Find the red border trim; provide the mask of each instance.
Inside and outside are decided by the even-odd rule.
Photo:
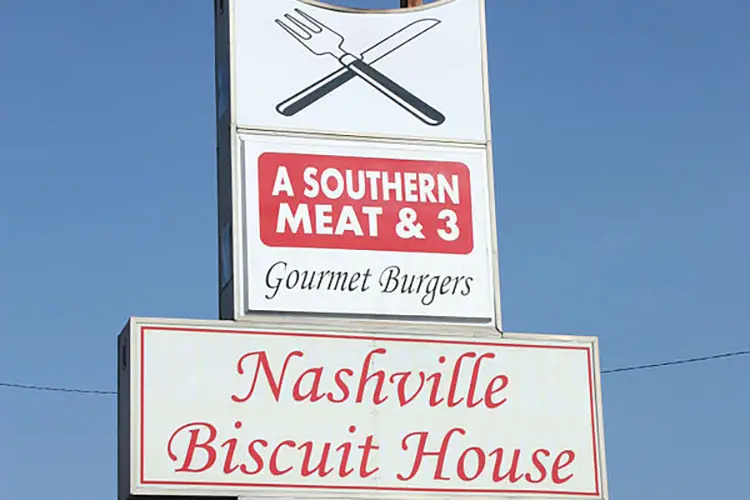
[[[443,339],[402,338],[374,335],[344,335],[313,333],[270,332],[197,328],[140,326],[140,341],[140,416],[139,485],[223,487],[253,488],[303,489],[314,490],[384,491],[447,494],[452,493],[466,493],[569,496],[598,497],[601,493],[598,462],[598,451],[596,429],[596,413],[594,393],[592,351],[590,347],[529,345],[501,342],[463,341]],[[154,331],[169,331],[193,333],[214,333],[244,335],[264,335],[290,337],[310,337],[343,339],[347,340],[384,341],[412,343],[427,343],[453,345],[470,345],[474,346],[569,350],[587,350],[588,373],[595,483],[595,492],[577,492],[538,490],[431,488],[424,488],[361,486],[283,484],[242,482],[159,481],[145,480],[144,447],[145,438],[144,425],[145,335],[147,330]]]

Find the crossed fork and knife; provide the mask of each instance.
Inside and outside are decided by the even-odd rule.
[[[422,19],[409,24],[362,52],[359,57],[343,49],[344,37],[300,9],[294,9],[297,15],[285,14],[286,22],[276,18],[275,22],[316,56],[330,56],[336,59],[342,67],[277,105],[276,110],[284,116],[293,116],[354,78],[360,78],[417,118],[430,126],[438,126],[446,120],[443,114],[395,82],[371,65],[439,24],[439,19]]]

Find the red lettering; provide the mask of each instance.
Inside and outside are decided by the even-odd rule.
[[[229,448],[226,455],[224,465],[224,473],[229,474],[233,473],[239,467],[236,465],[232,465],[237,444],[237,438],[231,438],[224,442],[221,446],[223,448],[227,446]],[[235,424],[235,428],[238,429],[242,428],[242,423],[238,420]]]
[[[430,392],[429,405],[433,407],[439,406],[445,399],[438,396],[439,386],[441,379],[441,373],[434,373],[427,377],[427,381],[432,381],[432,388]]]
[[[376,473],[381,467],[376,467],[370,470],[368,470],[369,461],[371,452],[379,449],[379,446],[373,444],[374,436],[370,435],[369,434],[365,441],[365,444],[357,447],[363,451],[359,469],[359,474],[361,478],[366,478]]]
[[[476,479],[484,470],[486,459],[483,450],[477,447],[469,447],[459,456],[457,475],[464,481],[471,481]],[[477,462],[476,472],[472,475],[468,475],[466,471],[466,467],[465,463],[469,452],[473,452],[476,456]]]
[[[554,461],[551,473],[552,480],[556,484],[562,484],[568,481],[573,477],[572,473],[565,477],[564,478],[559,475],[562,469],[572,464],[575,458],[575,453],[571,450],[565,450],[558,455]],[[565,460],[563,463],[563,456]]]
[[[234,472],[240,466],[236,465],[232,465],[233,459],[237,444],[237,438],[232,438],[222,443],[221,447],[223,448],[227,446],[229,448],[226,455],[223,469],[225,474],[230,474]]]
[[[213,425],[203,422],[197,422],[184,425],[176,430],[169,439],[167,446],[167,451],[171,460],[176,462],[179,459],[173,450],[173,443],[176,437],[186,430],[188,431],[190,437],[184,459],[181,467],[174,470],[177,472],[183,472],[198,473],[206,471],[214,465],[217,457],[216,449],[210,444],[216,439],[217,431]],[[195,452],[199,449],[203,451],[207,454],[203,467],[192,468]],[[203,442],[199,442],[199,438],[203,430],[208,430],[208,435]]]
[[[311,402],[315,402],[325,397],[319,393],[319,388],[323,371],[323,367],[316,367],[307,370],[298,378],[293,387],[293,397],[295,401],[302,401],[309,398]],[[300,386],[307,375],[312,375],[312,382],[311,387],[308,393],[302,395]]]
[[[318,440],[297,441],[289,439],[271,444],[263,438],[252,439],[246,446],[239,437],[219,438],[218,427],[206,422],[195,422],[179,427],[171,436],[166,447],[169,458],[176,463],[175,473],[199,474],[211,470],[213,475],[218,471],[226,476],[240,473],[246,476],[265,474],[278,477],[290,474],[298,478],[338,476],[343,479],[358,472],[360,480],[370,478],[380,471],[376,454],[379,448],[372,433],[354,440],[357,430],[355,425],[348,425],[349,439],[337,442]],[[485,448],[471,444],[467,431],[460,427],[454,427],[441,434],[432,434],[428,431],[417,431],[404,435],[400,446],[412,462],[394,476],[401,482],[431,480],[469,483],[483,478],[494,483],[537,485],[563,484],[574,478],[575,470],[568,471],[577,456],[570,448],[560,452],[541,447],[529,450],[498,447],[487,453]],[[404,386],[412,372],[400,372],[396,375]],[[295,435],[304,434],[305,427],[290,429]],[[243,422],[236,421],[233,427],[237,430],[243,429]],[[405,401],[416,396],[403,394]],[[236,450],[246,447],[246,454]]]
[[[351,442],[346,442],[336,448],[336,451],[341,451],[342,457],[339,468],[339,476],[343,478],[353,473],[354,469],[352,468],[347,468],[348,461],[350,456],[352,444]],[[348,430],[350,433],[354,433],[356,431],[356,427],[353,425],[351,425]]]
[[[425,379],[424,372],[419,372],[420,383],[418,388],[413,393],[410,397],[406,397],[406,383],[407,381],[413,373],[411,372],[398,372],[391,375],[390,379],[391,383],[395,383],[395,379],[401,377],[397,385],[397,394],[399,402],[402,407],[414,400],[421,391],[425,383]]]
[[[230,474],[237,470],[238,466],[232,464],[237,444],[237,438],[232,438],[222,443],[221,448],[228,446],[228,450],[225,457],[224,465],[223,469],[225,474]]]
[[[441,380],[441,374],[438,372],[436,372],[427,377],[427,381],[432,381],[432,389],[430,395],[429,403],[431,407],[435,407],[444,401],[444,398],[439,398],[438,395],[439,387]],[[440,356],[438,360],[440,364],[444,364],[446,360],[445,356]]]
[[[385,348],[371,349],[364,358],[358,373],[346,366],[332,371],[332,377],[328,375],[324,366],[307,367],[293,382],[288,382],[290,400],[297,402],[307,402],[314,403],[324,399],[332,403],[344,403],[354,395],[351,378],[358,376],[355,403],[371,402],[376,405],[384,403],[392,395],[397,398],[402,407],[417,400],[422,392],[428,392],[428,403],[430,407],[446,406],[452,408],[464,405],[469,409],[483,404],[492,410],[506,403],[508,399],[501,396],[509,384],[509,378],[505,375],[496,375],[486,383],[480,381],[482,362],[497,357],[492,353],[463,352],[453,359],[449,387],[443,391],[441,383],[449,375],[443,369],[431,372],[406,370],[387,373],[382,369],[375,369],[377,356],[388,354]],[[249,376],[248,390],[243,394],[231,394],[232,401],[240,403],[248,401],[256,391],[261,375],[273,398],[280,403],[288,369],[293,358],[304,358],[304,352],[296,350],[288,353],[281,363],[280,369],[274,371],[266,351],[249,352],[240,357],[237,363],[237,374]],[[466,359],[474,359],[468,389],[464,391],[459,386]],[[447,364],[447,357],[442,355],[437,359],[440,365]],[[326,392],[325,387],[330,384],[332,390]],[[419,379],[410,385],[412,378]]]
[[[252,460],[255,462],[256,468],[252,471],[247,468],[244,463],[240,468],[241,472],[247,475],[254,475],[260,472],[263,468],[264,462],[260,454],[257,449],[258,444],[264,448],[268,446],[268,442],[262,439],[257,439],[250,442],[248,447],[248,451]]]
[[[424,458],[428,456],[434,456],[438,458],[433,477],[436,480],[450,480],[450,477],[443,477],[443,470],[450,439],[455,432],[464,435],[467,433],[464,429],[456,427],[448,431],[444,437],[439,451],[435,452],[429,452],[425,451],[426,444],[429,434],[427,431],[421,432],[413,432],[406,435],[402,440],[402,449],[406,452],[409,448],[407,440],[416,435],[419,439],[411,473],[407,476],[398,473],[397,478],[402,481],[408,481],[414,478],[419,471]]]
[[[465,358],[471,358],[476,357],[476,353],[472,352],[462,354],[456,359],[453,370],[448,396],[448,401],[447,403],[448,407],[454,407],[459,405],[464,399],[464,396],[455,401],[455,392],[457,388],[460,370],[461,361]]]
[[[545,449],[537,449],[532,455],[532,462],[534,466],[539,473],[539,478],[535,480],[531,478],[531,473],[526,473],[525,476],[526,480],[530,483],[537,484],[542,482],[545,480],[547,473],[545,466],[541,462],[539,458],[540,453],[546,457],[550,457],[551,452]]]
[[[243,365],[244,361],[250,357],[257,356],[252,383],[246,396],[243,399],[236,395],[231,396],[232,401],[237,402],[244,402],[248,401],[254,392],[261,368],[271,391],[277,403],[280,397],[280,393],[288,364],[293,357],[303,357],[302,351],[294,351],[288,354],[284,362],[279,379],[275,378],[269,364],[267,355],[265,351],[258,351],[245,354],[238,360],[237,367],[237,372],[242,376],[245,372]]]
[[[335,372],[334,379],[335,383],[338,388],[342,394],[339,399],[335,399],[330,391],[327,395],[327,399],[331,402],[336,403],[341,403],[348,399],[350,392],[349,388],[346,383],[341,377],[345,374],[351,377],[354,375],[354,371],[348,368],[343,368]]]
[[[291,448],[296,448],[296,443],[291,440],[285,440],[275,447],[271,455],[269,465],[269,469],[272,475],[276,476],[280,476],[285,474],[293,470],[292,466],[288,467],[287,469],[281,470],[278,467],[278,454],[281,448],[285,446]]]
[[[379,370],[369,374],[370,365],[375,354],[384,354],[387,352],[385,348],[380,348],[370,351],[367,355],[363,363],[361,373],[356,402],[362,403],[366,385],[371,379],[377,378],[376,387],[373,394],[373,404],[382,404],[389,396],[382,396],[382,391],[385,380],[385,374],[383,370]]]
[[[326,465],[330,451],[331,443],[327,442],[323,445],[323,449],[320,459],[315,467],[311,468],[311,459],[313,447],[311,440],[299,445],[298,449],[305,450],[301,471],[302,477],[307,477],[317,472],[320,477],[324,477],[330,474],[333,470],[332,466],[326,470]]]
[[[487,407],[491,409],[497,408],[507,402],[507,398],[503,398],[497,401],[493,401],[493,396],[507,387],[509,383],[508,377],[504,375],[498,375],[491,380],[486,389],[485,394],[485,402]],[[494,387],[498,382],[500,383],[499,387]]]
[[[508,472],[504,475],[501,474],[501,468],[504,456],[504,452],[503,448],[498,448],[489,453],[490,457],[495,454],[496,458],[492,477],[494,482],[501,482],[509,478],[511,483],[515,483],[519,481],[523,478],[523,474],[518,474],[518,470],[520,455],[520,450],[518,449],[514,450],[512,463]]]
[[[478,357],[475,362],[474,367],[472,373],[469,389],[467,405],[468,408],[472,408],[478,406],[484,401],[483,397],[475,401],[474,399],[476,388],[478,384],[478,380],[480,368],[481,363],[483,359],[491,359],[495,358],[495,355],[491,353],[485,353]]]

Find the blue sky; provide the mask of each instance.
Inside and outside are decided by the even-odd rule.
[[[745,0],[567,0],[487,0],[504,321],[508,331],[599,335],[604,369],[750,348],[745,328],[749,300],[750,128],[750,3]],[[133,0],[117,2],[35,0],[0,3],[0,380],[110,390],[115,389],[116,336],[128,316],[213,318],[217,315],[212,10],[208,0]],[[605,376],[603,390],[610,493],[617,500],[736,498],[744,494],[749,458],[750,357],[738,357],[716,362]],[[0,498],[97,500],[116,497],[115,398],[0,389]],[[397,0],[341,1],[347,5],[382,7]]]

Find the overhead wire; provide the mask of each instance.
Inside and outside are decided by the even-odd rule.
[[[0,381],[0,387],[33,391],[55,392],[66,393],[71,393],[91,395],[116,395],[118,391],[113,391],[89,389],[84,389],[64,387],[49,386],[4,382]]]
[[[649,369],[696,363],[741,356],[750,355],[750,350],[744,350],[712,355],[704,356],[670,361],[650,364],[635,365],[612,369],[602,371],[602,374],[610,374],[645,370]]]

